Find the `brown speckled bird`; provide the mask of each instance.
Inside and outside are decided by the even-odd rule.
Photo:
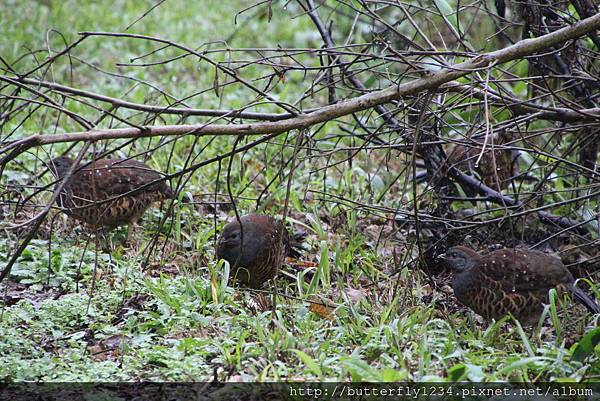
[[[164,181],[159,181],[162,177],[160,173],[151,169],[143,163],[132,159],[100,159],[88,163],[82,162],[74,171],[63,188],[57,199],[57,203],[67,215],[85,223],[94,229],[112,229],[121,225],[128,225],[128,236],[126,240],[130,240],[134,224],[141,218],[144,213],[154,202],[174,197],[173,192]],[[74,163],[72,159],[65,157],[58,157],[48,164],[56,179],[62,179]]]
[[[570,291],[576,300],[593,313],[600,313],[599,306],[581,290],[574,285],[574,279],[572,275],[558,258],[535,250],[515,249],[501,249],[482,255],[471,249],[461,246],[452,248],[440,256],[454,271],[452,286],[458,300],[486,319],[498,319],[510,313],[525,325],[533,325],[537,323],[543,310],[543,304],[547,304],[549,299],[548,291],[555,287],[560,295]]]
[[[448,161],[451,165],[455,166],[464,172],[470,174],[474,171],[480,176],[483,183],[487,186],[497,191],[507,189],[511,181],[518,173],[516,160],[517,154],[509,149],[495,148],[493,153],[489,144],[479,158],[483,149],[481,145],[473,146],[468,146],[459,144],[450,148],[448,152]],[[472,196],[477,195],[466,189],[467,195]],[[475,163],[480,159],[478,164]]]
[[[231,267],[231,276],[236,278],[240,284],[253,288],[259,288],[265,283],[276,276],[286,256],[299,257],[304,234],[296,234],[291,237],[284,225],[279,221],[269,216],[254,214],[250,214],[240,217],[240,221],[234,219],[225,226],[218,242],[216,254],[219,259],[223,259],[229,262]]]

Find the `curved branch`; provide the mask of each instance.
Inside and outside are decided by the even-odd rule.
[[[169,105],[148,105],[131,102],[60,84],[28,78],[11,77],[4,75],[0,75],[0,80],[14,80],[23,84],[32,85],[47,88],[53,91],[83,97],[108,103],[115,106],[138,111],[160,114],[191,116],[221,117],[223,116],[257,120],[276,121],[292,117],[295,114],[285,113],[265,113],[249,112],[241,110],[226,110],[204,109],[173,107]]]
[[[128,128],[97,130],[59,135],[34,135],[31,143],[38,145],[66,142],[127,138],[182,135],[235,135],[239,136],[273,134],[304,128],[347,115],[372,108],[401,98],[427,90],[436,89],[445,84],[474,72],[486,69],[498,64],[528,56],[569,40],[575,39],[592,31],[600,28],[600,13],[575,24],[533,39],[526,39],[506,48],[484,54],[416,80],[396,86],[392,86],[321,108],[315,111],[280,121],[239,124],[216,124],[172,125],[139,128]]]

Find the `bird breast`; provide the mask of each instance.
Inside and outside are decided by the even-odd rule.
[[[452,287],[455,295],[460,301],[464,303],[470,299],[471,299],[473,294],[478,292],[482,285],[482,278],[480,273],[475,267],[464,271],[455,273],[455,274],[452,280]]]

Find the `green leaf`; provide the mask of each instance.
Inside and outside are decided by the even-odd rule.
[[[383,382],[400,382],[406,380],[407,376],[406,371],[402,371],[390,368],[384,368],[381,373],[381,377]]]
[[[519,335],[522,341],[523,345],[530,357],[534,357],[535,355],[531,344],[526,333],[524,331],[519,321],[515,319],[516,328]]]
[[[463,380],[468,372],[468,369],[466,365],[462,364],[457,364],[449,369],[447,373],[448,379],[453,382],[459,381]]]
[[[378,379],[377,375],[374,368],[364,361],[353,357],[349,357],[347,358],[343,358],[342,362],[351,374],[353,381],[377,381]]]
[[[434,0],[437,7],[442,14],[442,16],[448,23],[452,25],[452,27],[456,32],[458,29],[458,19],[454,9],[450,5],[447,0]]]
[[[558,313],[558,295],[555,288],[549,291],[549,296],[550,316],[557,333],[557,338],[562,339],[563,337],[563,331],[562,324],[559,318]]]
[[[435,2],[437,6],[445,15],[449,15],[453,13],[454,11],[452,7],[450,5],[446,0],[435,0]]]
[[[579,342],[576,346],[573,352],[571,359],[574,361],[583,362],[583,360],[593,352],[596,345],[600,343],[600,327],[597,327],[585,335]]]
[[[294,349],[290,351],[295,353],[298,357],[306,366],[308,368],[316,375],[320,377],[322,376],[322,372],[319,366],[315,360],[308,355],[302,351]]]
[[[307,294],[312,294],[316,292],[319,283],[324,286],[328,286],[330,281],[329,251],[327,241],[321,241],[321,249],[319,263],[317,267],[314,275],[307,290]]]
[[[546,358],[538,357],[530,357],[526,358],[518,359],[518,360],[499,370],[499,373],[509,373],[513,371],[529,365],[529,364],[546,360]]]

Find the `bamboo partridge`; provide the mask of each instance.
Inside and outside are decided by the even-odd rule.
[[[548,291],[554,287],[561,294],[571,292],[576,300],[593,313],[600,313],[598,305],[581,290],[574,285],[574,278],[559,259],[539,251],[520,249],[501,249],[482,255],[466,247],[458,246],[452,248],[440,256],[454,271],[452,286],[458,300],[488,320],[500,318],[510,313],[525,325],[534,325],[538,321],[543,309],[543,304],[547,304],[549,298]]]
[[[85,223],[95,229],[112,229],[121,225],[128,225],[128,240],[130,239],[134,225],[154,202],[174,197],[173,191],[164,181],[160,181],[162,177],[160,173],[151,169],[143,163],[132,159],[99,159],[89,163],[83,163],[77,166],[60,193],[57,199],[57,203],[67,215]],[[49,167],[57,179],[62,179],[74,163],[72,159],[65,157],[60,157],[51,161]]]
[[[304,234],[290,235],[284,225],[279,221],[269,216],[254,214],[249,214],[233,220],[224,227],[217,245],[216,254],[218,258],[228,261],[231,267],[232,275],[241,284],[253,288],[259,288],[265,283],[276,276],[286,256],[299,257]]]
[[[512,151],[508,149],[494,149],[493,152],[489,146],[484,150],[482,149],[481,145],[473,146],[468,146],[460,144],[450,148],[448,152],[448,162],[452,165],[467,173],[477,172],[484,184],[489,187],[497,191],[503,190],[509,187],[511,179],[518,174],[516,159],[516,154]],[[465,190],[470,197],[476,195],[469,190]],[[480,159],[478,165],[476,162],[483,150],[483,154]]]

